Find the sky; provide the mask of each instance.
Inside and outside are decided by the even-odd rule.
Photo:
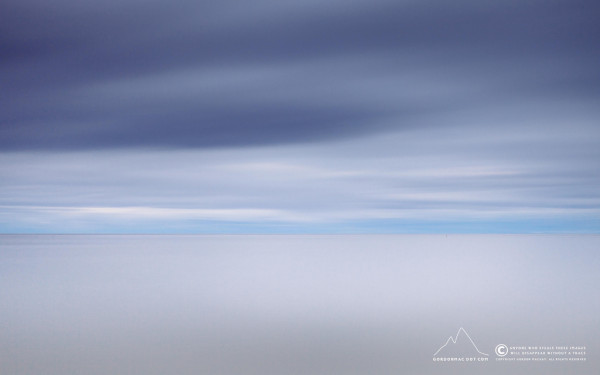
[[[0,13],[0,233],[561,233],[600,232],[600,23],[600,6],[595,1],[500,1],[308,0],[192,1],[126,0],[84,1],[3,0]]]

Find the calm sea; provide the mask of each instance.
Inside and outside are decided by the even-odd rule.
[[[272,236],[2,235],[0,239],[0,375],[128,374],[133,375],[229,374],[233,375],[466,374],[599,374],[600,366],[600,235],[410,235]]]

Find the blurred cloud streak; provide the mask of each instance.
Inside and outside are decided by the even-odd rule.
[[[488,3],[469,1],[447,2],[385,1],[222,1],[213,3],[185,1],[54,2],[5,0],[0,18],[0,79],[3,87],[0,105],[0,203],[3,207],[1,231],[46,231],[48,222],[63,220],[66,213],[89,216],[89,231],[137,211],[135,217],[238,221],[271,219],[275,222],[330,222],[398,218],[548,217],[591,222],[592,231],[598,231],[600,116],[600,77],[597,66],[598,5],[590,1],[543,1]],[[76,230],[66,222],[62,230]]]

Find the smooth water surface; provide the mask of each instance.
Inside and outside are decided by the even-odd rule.
[[[592,235],[522,236],[503,235],[275,236],[194,236],[4,235],[0,237],[0,373],[4,375],[126,374],[297,375],[402,374],[527,374],[600,373],[600,237]],[[500,343],[508,345],[585,345],[587,361],[562,363],[498,362],[494,349]],[[463,326],[482,353],[490,354],[488,363],[441,363],[432,361],[432,355]]]

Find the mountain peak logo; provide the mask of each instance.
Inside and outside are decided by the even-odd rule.
[[[433,357],[446,357],[469,356],[474,357],[479,355],[486,356],[490,355],[480,351],[473,340],[464,328],[460,327],[455,337],[450,336],[445,343],[434,353]]]

